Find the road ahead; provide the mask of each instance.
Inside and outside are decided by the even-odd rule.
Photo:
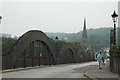
[[[19,71],[13,72],[3,73],[2,76],[4,78],[85,78],[84,75],[84,73],[88,70],[89,70],[97,65],[97,62],[85,62],[87,63],[72,64],[58,65],[48,67],[33,69]]]

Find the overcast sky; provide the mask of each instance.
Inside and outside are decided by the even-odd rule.
[[[113,26],[111,15],[115,9],[117,13],[118,11],[118,3],[116,2],[4,2],[2,6],[2,14],[3,18],[2,25],[2,33],[8,33],[14,35],[20,36],[24,33],[29,30],[35,29],[36,30],[41,30],[45,32],[61,32],[70,33],[74,33],[78,32],[83,29],[83,20],[85,16],[87,23],[87,29],[92,28],[109,27]]]

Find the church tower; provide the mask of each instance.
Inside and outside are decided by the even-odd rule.
[[[84,49],[87,49],[88,45],[87,47],[87,37],[86,24],[86,19],[84,17],[84,23],[82,36],[82,45]]]

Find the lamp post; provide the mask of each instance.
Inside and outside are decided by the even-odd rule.
[[[118,15],[117,15],[115,11],[114,12],[111,16],[113,20],[114,26],[114,45],[116,45],[116,24]]]
[[[56,58],[57,56],[57,42],[58,38],[57,35],[55,39],[56,41]]]

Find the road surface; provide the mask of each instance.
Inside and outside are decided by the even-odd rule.
[[[87,62],[83,63],[70,64],[56,65],[42,68],[32,69],[19,71],[4,73],[2,75],[3,78],[85,78],[84,75],[84,73],[88,70],[89,70],[94,67],[97,66],[97,62]]]

